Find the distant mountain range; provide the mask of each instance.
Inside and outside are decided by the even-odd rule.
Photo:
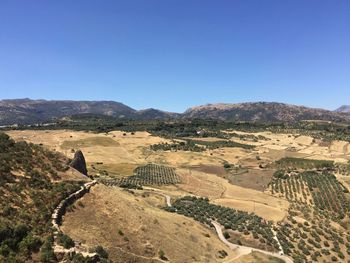
[[[123,119],[155,119],[174,118],[179,115],[175,113],[170,113],[154,109],[149,109],[138,111],[121,103],[112,101],[81,101],[59,100],[51,100],[53,101],[43,100],[16,99],[12,100],[0,100],[0,125],[25,124],[41,123],[50,121],[67,116],[74,115],[91,113],[92,114],[98,114],[111,116]]]
[[[336,110],[336,112],[349,113],[350,113],[350,105],[344,105],[342,106]]]
[[[50,122],[66,116],[84,114],[98,114],[111,116],[122,119],[138,119],[142,120],[151,119],[199,118],[206,119],[214,119],[228,121],[247,121],[270,122],[292,122],[304,120],[348,121],[350,121],[350,106],[343,106],[335,111],[324,110],[280,103],[270,102],[243,103],[235,104],[209,104],[190,108],[181,114],[163,111],[155,109],[136,110],[121,103],[112,101],[97,101],[45,100],[17,99],[12,100],[0,100],[0,125],[25,124],[33,124],[37,123]]]
[[[292,122],[306,120],[315,120],[338,121],[350,121],[350,115],[342,112],[332,111],[322,109],[310,108],[306,107],[274,102],[255,102],[253,103],[223,104],[224,103],[214,104],[210,104],[189,108],[183,115],[188,118],[208,118],[233,121],[249,121],[272,122]]]

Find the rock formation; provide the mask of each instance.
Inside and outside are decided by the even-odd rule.
[[[87,171],[86,162],[83,154],[81,150],[79,150],[75,152],[74,157],[71,163],[70,162],[70,166],[74,168],[78,171],[87,176],[88,175]]]

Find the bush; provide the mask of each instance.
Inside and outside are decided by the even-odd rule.
[[[161,248],[158,253],[160,259],[165,260],[167,261],[168,259],[165,255],[165,253]]]
[[[223,234],[226,239],[229,239],[230,238],[230,234],[228,232],[224,232]]]
[[[54,252],[52,248],[53,239],[52,236],[49,236],[45,241],[42,247],[41,248],[41,253],[40,257],[42,262],[47,263],[49,263],[55,261],[56,259]]]
[[[74,241],[67,235],[63,234],[64,233],[59,233],[57,237],[57,240],[58,244],[62,245],[64,248],[68,249],[74,247],[75,245]]]
[[[30,253],[31,252],[38,252],[42,244],[42,240],[38,237],[31,234],[29,234],[20,242],[19,247],[19,248],[21,252],[27,254],[29,257]]]
[[[94,249],[95,251],[101,258],[108,259],[109,256],[107,251],[101,246],[98,246]]]
[[[228,163],[224,163],[224,168],[227,169],[231,168],[231,165]]]
[[[333,262],[339,261],[338,260],[336,256],[332,256],[331,259]]]

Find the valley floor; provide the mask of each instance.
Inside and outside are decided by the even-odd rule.
[[[330,160],[345,164],[350,158],[350,146],[348,142],[336,141],[325,144],[310,137],[287,134],[273,134],[269,132],[253,133],[268,138],[255,141],[248,141],[234,137],[230,140],[238,143],[254,145],[253,150],[234,147],[224,147],[201,152],[181,151],[152,151],[150,145],[167,142],[171,144],[171,140],[153,136],[146,132],[126,133],[116,131],[102,134],[61,130],[56,131],[9,131],[8,134],[17,140],[24,140],[39,144],[62,153],[71,158],[75,150],[80,149],[84,153],[90,174],[95,177],[118,178],[132,175],[137,166],[153,163],[174,167],[181,180],[180,184],[165,186],[159,186],[160,192],[145,188],[141,190],[130,190],[98,184],[69,212],[65,215],[62,230],[75,240],[92,247],[102,245],[109,253],[112,262],[164,262],[159,255],[164,253],[169,262],[233,262],[237,263],[262,262],[278,262],[287,258],[274,253],[267,255],[247,248],[244,253],[231,248],[218,237],[214,228],[209,228],[191,218],[174,213],[165,212],[163,208],[171,201],[165,196],[170,196],[172,200],[187,195],[207,197],[211,203],[255,214],[274,224],[281,224],[290,217],[291,201],[281,194],[271,192],[270,183],[276,168],[271,165],[283,157],[294,157],[310,159]],[[347,176],[338,174],[339,180],[349,187],[350,181]],[[222,167],[228,162],[234,169],[228,170]],[[204,141],[215,141],[219,138],[200,138]],[[249,134],[235,131],[235,133],[243,135]],[[289,257],[285,262],[292,262]],[[222,251],[228,253],[224,257]]]

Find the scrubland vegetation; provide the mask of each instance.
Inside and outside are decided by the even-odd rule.
[[[51,214],[58,203],[65,197],[80,187],[79,182],[59,182],[55,183],[51,180],[59,179],[59,172],[67,171],[67,167],[62,156],[57,153],[51,152],[37,145],[29,144],[25,142],[15,142],[6,135],[0,132],[0,193],[1,197],[0,206],[0,262],[20,262],[31,259],[32,254],[41,251],[43,261],[48,262],[54,259],[52,248],[52,239],[50,239],[50,222]]]

